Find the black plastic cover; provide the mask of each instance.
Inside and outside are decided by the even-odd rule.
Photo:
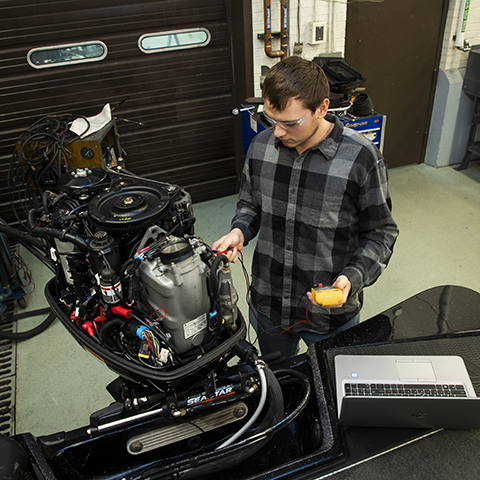
[[[345,92],[350,91],[364,83],[365,80],[360,73],[353,68],[344,58],[336,57],[316,57],[312,60],[323,69],[329,82],[331,91],[336,92]]]
[[[0,478],[3,480],[20,480],[24,479],[28,458],[21,445],[13,439],[0,434]]]

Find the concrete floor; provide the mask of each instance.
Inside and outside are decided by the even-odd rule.
[[[437,169],[423,164],[389,170],[393,212],[401,231],[391,262],[376,284],[366,289],[362,320],[367,319],[419,292],[434,286],[448,284],[464,286],[480,292],[480,257],[478,250],[480,235],[480,165],[473,161],[468,169],[460,172],[450,167]],[[90,413],[107,405],[113,401],[104,387],[117,376],[95,358],[80,347],[59,322],[55,321],[53,325],[37,337],[18,343],[17,362],[16,433],[30,432],[35,435],[44,435],[88,425]],[[197,217],[196,234],[210,244],[228,231],[235,207],[236,195],[194,205],[194,211]],[[34,271],[35,291],[26,297],[29,310],[46,306],[43,290],[44,283],[52,276],[50,272],[25,253],[23,258]],[[239,307],[246,317],[246,283],[239,263],[232,266],[234,282],[239,294]],[[254,245],[244,248],[244,263],[249,273]],[[21,320],[18,326],[20,331],[31,328],[38,320]]]

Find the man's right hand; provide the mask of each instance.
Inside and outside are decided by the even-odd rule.
[[[212,250],[216,251],[223,254],[227,257],[230,262],[234,263],[237,261],[239,252],[241,251],[244,245],[244,236],[241,230],[237,228],[235,228],[230,231],[230,233],[222,237],[216,241],[212,245]]]

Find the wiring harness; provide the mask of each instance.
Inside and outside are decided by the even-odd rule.
[[[9,199],[17,221],[23,224],[30,208],[38,205],[38,201],[46,190],[56,188],[58,180],[63,173],[68,170],[68,163],[73,155],[67,148],[71,143],[78,139],[78,135],[69,130],[70,125],[79,116],[67,115],[60,116],[47,116],[39,120],[20,134],[11,159],[8,175]]]

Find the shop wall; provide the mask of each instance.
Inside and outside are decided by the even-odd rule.
[[[302,56],[310,60],[319,55],[333,53],[343,56],[345,44],[345,29],[347,6],[345,2],[322,0],[289,0],[289,55],[293,54],[295,42],[303,43],[303,51]],[[264,33],[264,0],[252,0],[253,47],[254,67],[254,78],[255,96],[261,96],[261,88],[262,66],[272,67],[278,60],[267,57],[264,51],[264,41],[257,38]],[[320,22],[324,27],[324,36],[325,40],[321,43],[314,45],[308,43],[308,22]],[[279,0],[271,0],[272,22],[272,32],[279,32],[281,24],[281,6]],[[280,44],[278,39],[273,39],[272,50],[280,50]],[[300,28],[297,27],[300,22]]]
[[[469,54],[456,48],[454,37],[456,33],[462,0],[450,0],[449,4],[434,105],[428,143],[424,162],[434,166],[441,166],[460,163],[465,151],[473,106],[473,100],[462,92],[462,85]],[[309,59],[326,54],[344,55],[347,2],[335,0],[290,0],[289,5],[290,12],[289,39],[290,55],[293,54],[294,43],[300,41],[303,45],[303,57]],[[264,42],[257,37],[264,32],[264,0],[252,0],[254,82],[255,96],[261,96],[262,66],[272,67],[278,60],[267,57],[264,52]],[[470,8],[467,22],[465,38],[473,45],[480,44],[480,1],[470,0]],[[316,45],[309,45],[308,40],[308,24],[311,20],[325,24],[325,41]],[[280,0],[272,0],[272,32],[280,31]],[[273,50],[280,49],[279,40],[273,40]]]

